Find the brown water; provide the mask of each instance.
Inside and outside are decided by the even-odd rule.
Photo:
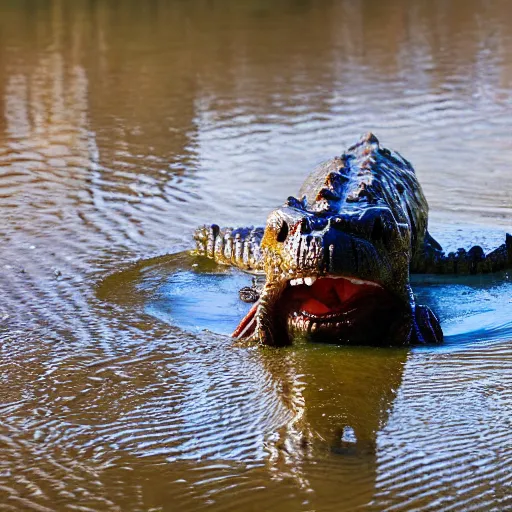
[[[174,259],[152,260],[132,269],[131,262],[190,248],[193,227],[206,222],[236,225],[262,223],[268,211],[294,192],[315,163],[339,153],[368,129],[414,163],[430,204],[433,234],[456,247],[466,230],[485,241],[492,230],[510,230],[512,222],[512,4],[507,1],[307,1],[100,1],[0,1],[0,386],[0,509],[45,511],[218,510],[512,510],[512,333],[508,289],[494,282],[461,284],[431,298],[443,312],[471,295],[486,320],[471,331],[472,306],[460,306],[461,330],[444,314],[453,335],[444,348],[407,351],[310,346],[274,351],[236,346],[224,335],[187,330],[147,314],[138,295],[176,266]],[[99,284],[111,274],[110,284],[115,300]]]

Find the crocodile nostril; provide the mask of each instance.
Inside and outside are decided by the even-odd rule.
[[[287,237],[288,237],[289,229],[288,225],[286,221],[283,221],[283,222],[279,231],[276,238],[277,242],[281,243],[286,241]]]

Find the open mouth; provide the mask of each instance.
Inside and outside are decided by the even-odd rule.
[[[289,280],[275,302],[272,317],[270,321],[273,325],[274,337],[279,336],[278,344],[289,344],[294,337],[304,337],[313,341],[352,344],[370,344],[385,340],[390,326],[403,310],[396,298],[377,283],[350,277],[338,276],[313,277],[309,276]],[[254,332],[259,304],[256,303],[232,336],[243,337]]]
[[[302,334],[314,340],[322,341],[350,343],[370,343],[382,330],[383,326],[389,324],[398,305],[389,292],[377,283],[353,278],[336,276],[332,277],[311,278],[291,280],[278,302],[279,315],[285,316],[289,333],[292,337]]]

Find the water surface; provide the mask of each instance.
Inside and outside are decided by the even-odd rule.
[[[234,225],[262,224],[269,210],[295,192],[315,163],[337,154],[368,130],[413,162],[430,204],[432,234],[454,249],[471,240],[492,246],[512,224],[512,61],[511,4],[505,1],[306,1],[112,1],[0,1],[0,319],[0,508],[7,510],[355,510],[512,510],[512,340],[506,275],[494,281],[417,284],[421,296],[436,303],[450,336],[443,348],[411,350],[299,346],[277,352],[236,345],[225,335],[235,309],[228,286],[224,295],[226,314],[215,331],[207,314],[195,325],[177,325],[160,314],[168,303],[143,302],[144,288],[165,281],[177,268],[152,258],[190,249],[192,229],[205,222]],[[111,296],[96,291],[109,281]]]

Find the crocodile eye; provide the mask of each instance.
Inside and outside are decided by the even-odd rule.
[[[276,238],[277,242],[283,243],[287,238],[288,237],[289,229],[288,225],[286,221],[283,221],[283,222],[279,231]]]

